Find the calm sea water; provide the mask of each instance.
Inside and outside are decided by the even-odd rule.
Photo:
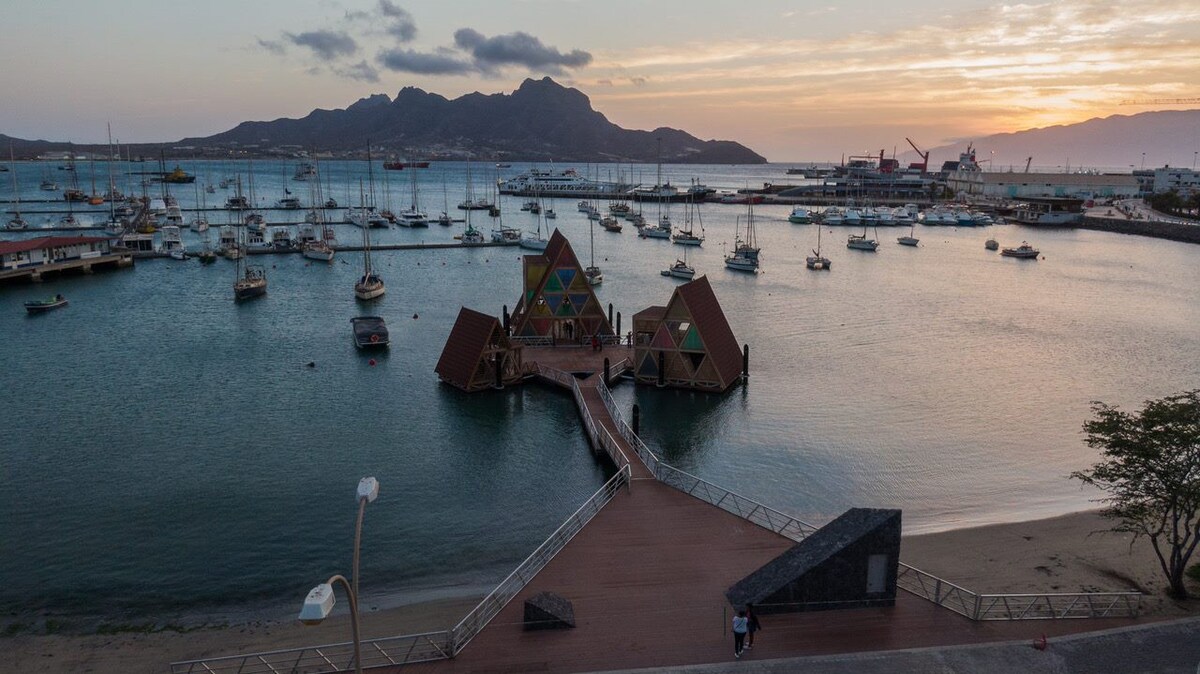
[[[213,605],[266,604],[288,613],[310,587],[335,571],[349,572],[357,479],[372,474],[382,483],[381,497],[367,509],[363,558],[364,594],[499,580],[603,482],[610,470],[590,455],[569,397],[536,384],[468,396],[438,383],[432,370],[460,305],[496,314],[520,296],[520,250],[486,249],[376,252],[389,294],[366,310],[352,299],[361,258],[341,252],[333,265],[311,264],[295,255],[268,258],[269,296],[240,306],[231,301],[232,265],[149,260],[129,270],[0,289],[3,429],[0,461],[0,610],[151,615]],[[613,393],[623,407],[640,404],[646,441],[683,469],[818,523],[852,506],[903,507],[909,533],[1052,515],[1089,507],[1092,496],[1065,477],[1096,459],[1079,433],[1092,399],[1129,406],[1200,383],[1200,249],[1179,243],[1085,231],[916,227],[920,248],[895,246],[899,228],[878,230],[883,243],[876,255],[844,249],[846,229],[826,229],[822,241],[834,271],[809,272],[802,259],[817,240],[817,227],[787,224],[783,206],[756,209],[764,271],[756,277],[725,270],[720,259],[744,206],[704,206],[705,245],[688,258],[713,284],[739,341],[751,345],[751,381],[723,396],[620,386]],[[623,234],[595,232],[595,259],[607,276],[598,296],[628,317],[650,303],[665,303],[676,283],[659,275],[682,251],[668,242],[638,239],[629,226]],[[681,185],[692,177],[724,189],[788,180],[779,166],[664,168]],[[394,346],[373,365],[351,345],[349,318],[365,311],[385,316]],[[431,212],[462,199],[466,165],[421,172],[421,203]],[[291,165],[261,162],[255,167],[259,201],[277,200],[285,185],[306,199],[307,187],[289,180]],[[587,222],[569,199],[558,201],[556,222],[584,261],[590,257]],[[1010,246],[1026,239],[1043,250],[1043,261],[1005,260],[982,246],[989,234]],[[374,232],[385,242],[449,241],[459,226]],[[326,165],[338,201],[357,193],[361,164]],[[71,298],[69,308],[26,318],[20,302],[58,292]],[[512,198],[503,203],[506,225],[529,228],[537,222]],[[233,163],[184,165],[207,180],[247,169]],[[24,199],[37,198],[41,167],[19,167]],[[407,205],[406,173],[389,175],[393,205]],[[340,227],[342,242],[358,240],[359,229]],[[176,189],[186,207],[194,193]]]

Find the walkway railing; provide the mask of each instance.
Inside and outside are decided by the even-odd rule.
[[[492,618],[536,576],[567,544],[615,495],[629,480],[631,467],[625,465],[528,557],[451,631],[451,653],[456,656],[488,623]]]
[[[319,646],[171,663],[171,674],[279,674],[283,672],[328,672],[351,671],[354,667],[354,650],[352,642]],[[361,647],[363,668],[386,667],[451,658],[451,631],[440,631],[431,633],[382,638],[363,641]]]
[[[1111,617],[1137,617],[1141,594],[1137,592],[1097,593],[987,594],[976,593],[901,562],[897,579],[897,587],[975,620],[1013,620]],[[815,531],[816,527],[748,498],[678,469],[660,460],[628,426],[606,386],[599,385],[599,393],[621,434],[659,481],[758,525],[798,542]]]
[[[986,594],[976,593],[901,562],[897,579],[897,587],[975,620],[1017,620],[1118,617],[1136,617],[1140,612],[1141,592],[1086,592],[1082,593]]]

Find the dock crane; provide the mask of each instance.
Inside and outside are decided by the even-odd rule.
[[[1031,164],[1033,157],[1031,156],[1027,158],[1027,161],[1025,166],[1024,173],[1028,174],[1030,169]]]
[[[906,140],[914,150],[922,159],[921,163],[914,162],[910,164],[909,168],[918,168],[923,172],[928,172],[929,151],[923,152],[911,139],[906,137]]]

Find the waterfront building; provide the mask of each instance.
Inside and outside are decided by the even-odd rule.
[[[666,306],[653,306],[639,312],[633,317],[634,331],[634,364],[635,379],[638,383],[702,390],[725,391],[739,380],[742,370],[742,352],[706,276],[677,287]]]
[[[1129,174],[1047,173],[991,172],[961,169],[951,173],[947,179],[947,186],[957,194],[1004,199],[1023,199],[1033,197],[1066,197],[1084,199],[1117,199],[1138,197],[1140,191],[1137,178]]]
[[[511,343],[499,321],[496,317],[462,307],[441,354],[435,370],[440,380],[468,392],[518,383],[522,376],[522,347]]]
[[[547,337],[559,341],[578,342],[594,336],[609,338],[615,335],[613,328],[585,275],[567,239],[556,228],[542,253],[523,256],[524,291],[513,312],[510,323],[511,334],[517,337]]]
[[[0,280],[12,278],[30,278],[37,281],[45,273],[77,269],[89,274],[94,266],[101,265],[127,266],[133,262],[128,253],[114,253],[111,249],[111,240],[106,237],[60,237],[52,236],[21,240],[0,242]]]
[[[1181,195],[1188,195],[1200,192],[1200,172],[1184,168],[1173,168],[1168,166],[1161,168],[1155,169],[1153,173],[1152,192],[1157,193],[1162,193],[1174,190]]]

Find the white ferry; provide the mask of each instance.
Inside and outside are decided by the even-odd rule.
[[[521,195],[563,196],[584,193],[617,193],[628,189],[628,187],[619,183],[590,180],[581,176],[573,169],[551,171],[532,169],[513,178],[499,182],[499,190],[501,194]]]

